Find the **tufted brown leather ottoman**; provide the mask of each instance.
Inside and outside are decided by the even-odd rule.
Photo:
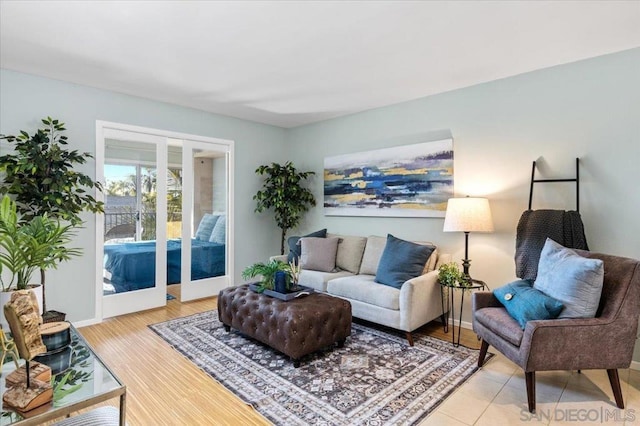
[[[287,302],[251,291],[247,285],[222,289],[218,297],[218,314],[227,331],[233,328],[289,356],[294,362],[295,367],[299,366],[301,357],[336,343],[340,348],[351,333],[351,306],[348,301],[324,294],[316,293]]]

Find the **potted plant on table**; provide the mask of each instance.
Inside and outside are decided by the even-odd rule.
[[[63,247],[71,241],[71,230],[83,224],[80,213],[84,211],[103,212],[103,203],[98,201],[90,194],[90,190],[102,191],[102,185],[87,175],[76,170],[77,166],[84,164],[92,157],[91,153],[67,149],[68,139],[63,133],[66,129],[63,122],[49,117],[42,120],[43,127],[31,135],[25,131],[20,131],[20,135],[0,135],[1,138],[13,145],[13,151],[0,156],[0,170],[3,174],[0,184],[0,194],[10,194],[16,202],[17,212],[27,221],[37,217],[47,217],[49,227],[59,227],[65,229],[63,234],[66,238],[62,244],[57,246],[58,251],[51,256],[38,267],[43,291],[42,304],[44,321],[64,319],[64,314],[47,310],[45,288],[45,271],[72,256],[81,254],[80,249],[71,249],[65,255]]]
[[[469,286],[470,282],[469,278],[465,276],[463,272],[461,272],[457,263],[452,262],[443,265],[439,267],[438,272],[438,280],[441,285],[448,287],[454,287],[465,288]]]
[[[0,203],[0,307],[10,299],[12,290],[34,289],[40,304],[43,300],[43,286],[31,282],[33,274],[38,270],[45,270],[56,267],[60,263],[80,254],[80,249],[67,247],[73,236],[73,224],[62,225],[60,221],[49,218],[46,214],[42,216],[36,216],[28,220],[23,219],[18,213],[16,203],[5,195]],[[6,321],[2,314],[2,323],[6,326]]]

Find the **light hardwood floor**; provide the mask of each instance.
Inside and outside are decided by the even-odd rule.
[[[105,320],[103,323],[79,329],[82,334],[114,372],[127,385],[127,421],[130,426],[145,425],[264,425],[271,424],[258,413],[172,348],[147,327],[148,325],[216,308],[216,298],[210,298],[197,301],[182,303],[177,300],[168,301],[165,307]],[[425,326],[424,330],[435,337],[450,340],[451,334],[444,334],[440,323],[432,323]],[[477,339],[471,331],[463,329],[461,343],[478,349]],[[169,286],[169,292],[178,295],[179,286]],[[112,405],[118,405],[115,399]]]

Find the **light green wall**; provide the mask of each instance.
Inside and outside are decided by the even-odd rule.
[[[32,131],[39,127],[41,117],[52,116],[65,122],[71,147],[95,154],[95,120],[109,121],[231,140],[235,140],[235,277],[240,280],[240,271],[244,266],[263,259],[266,254],[274,252],[278,246],[278,231],[269,215],[254,215],[252,196],[262,184],[253,172],[261,163],[277,161],[284,151],[285,131],[280,128],[213,114],[187,108],[6,70],[0,70],[0,134],[15,134],[22,129]],[[75,321],[93,319],[95,306],[95,218],[91,215],[85,215],[86,224],[74,242],[85,251],[83,258],[73,260],[47,274],[47,304],[49,308],[67,312],[70,320]],[[95,177],[95,162],[90,160],[83,171]],[[0,153],[7,149],[6,145],[0,145]]]
[[[254,215],[251,197],[261,184],[252,171],[261,163],[292,159],[300,169],[317,171],[311,186],[320,203],[306,217],[298,232],[326,227],[333,232],[363,235],[391,233],[412,240],[431,240],[458,259],[463,258],[463,234],[442,233],[442,219],[325,217],[321,209],[323,157],[454,137],[456,194],[488,196],[492,204],[496,233],[470,235],[471,273],[494,288],[514,278],[515,229],[520,213],[527,208],[531,162],[539,158],[542,177],[572,177],[575,157],[581,157],[581,211],[591,249],[640,259],[640,196],[638,191],[640,143],[640,48],[619,53],[543,70],[310,125],[287,130],[185,108],[4,70],[0,73],[0,134],[35,128],[40,117],[51,115],[67,122],[73,147],[93,152],[95,148],[95,119],[104,120],[236,140],[235,184],[236,188],[236,279],[243,266],[277,252],[279,237],[271,215]],[[63,266],[54,276],[64,281],[49,298],[50,306],[69,311],[72,320],[85,320],[93,316],[94,284],[93,263],[74,261]],[[574,188],[562,183],[535,186],[534,208],[574,208]],[[95,255],[94,228],[91,221],[78,239],[91,260]],[[95,164],[91,163],[86,171],[93,176]],[[469,321],[469,303],[463,320]],[[637,346],[635,359],[640,361],[640,350]]]
[[[640,48],[628,51],[534,72],[293,129],[288,134],[289,152],[299,169],[316,171],[317,176],[313,183],[313,193],[322,201],[323,157],[453,137],[455,157],[455,190],[458,195],[480,195],[490,198],[496,233],[470,235],[471,276],[485,280],[493,289],[515,278],[514,257],[516,225],[521,213],[527,208],[532,161],[540,158],[541,177],[573,177],[576,157],[581,157],[580,208],[591,250],[640,259],[640,193],[638,189],[640,154]],[[433,241],[456,259],[464,258],[464,238],[462,234],[442,232],[443,219],[325,217],[320,206],[307,216],[301,232],[327,227],[331,232],[364,235],[391,233],[402,238]],[[567,184],[536,184],[533,208],[575,209],[575,188]],[[463,322],[470,320],[470,305],[467,301]],[[635,359],[640,360],[638,348]]]

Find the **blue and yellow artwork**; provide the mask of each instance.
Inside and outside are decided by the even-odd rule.
[[[324,159],[324,215],[349,216],[431,217],[444,217],[447,200],[453,196],[453,139],[444,140],[329,157]]]

